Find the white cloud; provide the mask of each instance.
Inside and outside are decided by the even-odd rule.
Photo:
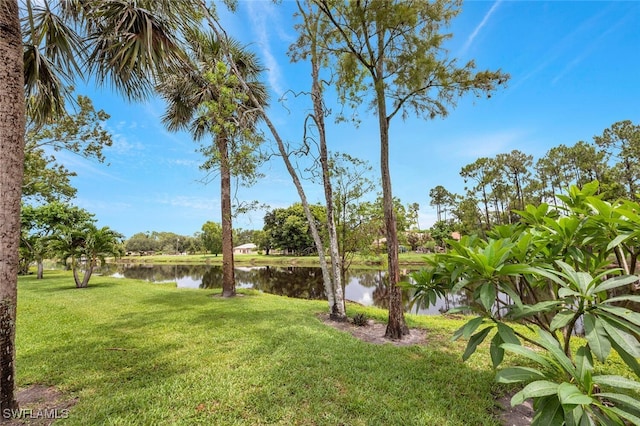
[[[198,169],[201,163],[202,162],[194,160],[188,159],[169,159],[168,162],[170,164],[185,167],[194,169]]]
[[[491,133],[467,135],[458,138],[439,147],[447,152],[456,152],[461,157],[470,158],[491,157],[503,152],[511,151],[516,145],[520,145],[525,133],[520,130],[507,130]]]
[[[176,207],[181,207],[195,210],[216,211],[219,207],[219,202],[210,198],[190,196],[175,196],[163,195],[156,199],[156,203],[170,205]]]
[[[461,55],[467,52],[467,51],[479,33],[486,24],[502,2],[502,0],[497,0],[490,9],[485,15],[480,23],[476,27],[469,37],[467,39],[465,43],[462,48]]]
[[[281,28],[282,26],[278,24],[279,17],[275,12],[273,5],[268,2],[247,2],[248,9],[248,13],[251,18],[252,22],[251,26],[257,38],[257,44],[259,48],[267,70],[269,83],[273,91],[280,97],[285,93],[281,82],[282,78],[282,72],[277,60],[272,52],[269,32],[274,28]],[[277,31],[282,42],[287,35],[281,31]]]
[[[519,80],[510,86],[510,91],[512,92],[526,81],[539,73],[545,69],[550,65],[567,56],[571,52],[577,50],[576,45],[582,38],[587,37],[594,31],[607,13],[611,7],[603,10],[599,13],[585,20],[571,32],[551,46],[543,56],[544,59],[538,59],[534,61],[540,64]],[[614,29],[625,20],[624,18],[603,34],[598,37],[579,55],[566,65],[562,71],[553,79],[553,84],[560,79],[569,71],[584,59],[589,54],[593,44],[600,40],[604,36]]]
[[[577,56],[563,68],[561,72],[552,80],[552,84],[556,84],[561,79],[586,58],[601,44],[602,40],[615,31],[630,19],[630,15],[627,15],[621,19],[602,33],[587,45],[578,56]]]
[[[123,181],[122,179],[112,174],[105,171],[105,165],[99,163],[95,160],[89,160],[79,155],[64,151],[60,151],[55,154],[56,162],[63,165],[71,171],[76,172],[79,178],[86,178],[87,176],[105,178],[116,181]]]

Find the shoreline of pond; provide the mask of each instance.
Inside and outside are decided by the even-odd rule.
[[[167,264],[222,265],[224,256],[209,254],[205,255],[199,254],[197,255],[168,255],[126,256],[116,259],[108,259],[108,263],[141,264]],[[320,262],[317,256],[260,255],[256,254],[235,254],[234,259],[234,264],[244,266],[299,266],[320,267]],[[387,259],[385,254],[375,256],[357,257],[351,262],[350,267],[356,267],[360,269],[386,269]],[[400,254],[399,265],[417,267],[426,265],[425,257],[429,254],[417,253]]]

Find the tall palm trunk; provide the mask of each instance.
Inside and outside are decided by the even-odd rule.
[[[233,243],[232,210],[231,212],[231,175],[228,152],[228,139],[225,135],[220,135],[216,138],[216,142],[220,157],[221,193],[221,214],[222,236],[223,274],[223,288],[222,297],[229,297],[235,296],[236,292],[234,270]]]
[[[18,12],[18,4],[16,0],[0,0],[0,229],[0,415],[9,410],[18,408],[15,396],[15,335],[17,292],[17,278],[19,266],[20,206],[23,172],[24,150],[25,115],[22,42]]]

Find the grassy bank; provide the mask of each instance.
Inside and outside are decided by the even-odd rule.
[[[319,266],[318,256],[295,256],[275,255],[253,254],[240,254],[234,256],[234,262],[239,265],[268,265],[273,266],[277,265],[294,266]],[[130,263],[157,263],[180,264],[222,264],[222,255],[217,256],[210,254],[197,254],[195,255],[164,255],[142,256],[126,256],[118,260],[119,262]],[[386,254],[379,255],[356,256],[351,266],[356,268],[371,267],[378,268],[387,264]],[[419,267],[425,264],[425,254],[413,253],[401,253],[399,256],[399,261],[401,265],[408,265]]]
[[[154,285],[147,282],[103,277],[93,278],[88,289],[76,290],[69,272],[47,272],[41,282],[32,277],[20,277],[17,347],[18,384],[22,387],[37,383],[56,386],[79,400],[68,418],[59,424],[234,424],[243,425],[276,424],[331,425],[494,425],[493,376],[485,350],[463,363],[460,358],[463,342],[450,342],[451,334],[463,321],[408,315],[409,325],[427,328],[428,345],[403,347],[367,344],[323,324],[315,314],[326,311],[326,302],[298,300],[247,291],[244,296],[228,300],[212,296],[215,291],[178,289],[170,285]],[[349,315],[360,311],[384,320],[385,311],[349,305]]]

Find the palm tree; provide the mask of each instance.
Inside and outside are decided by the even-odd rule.
[[[105,226],[99,229],[91,223],[87,223],[81,229],[70,229],[66,232],[61,234],[50,243],[50,249],[57,254],[65,264],[70,261],[75,283],[77,288],[86,288],[91,277],[96,267],[105,263],[107,257],[120,257],[123,252],[123,235],[116,232]],[[84,272],[81,280],[79,274],[80,270]]]
[[[130,99],[139,99],[150,93],[154,86],[154,77],[181,63],[183,56],[179,48],[182,30],[198,21],[196,11],[201,5],[196,1],[148,0],[69,0],[56,2],[47,0],[23,0],[18,6],[18,0],[0,0],[0,115],[0,236],[0,348],[0,411],[17,408],[14,392],[15,362],[15,330],[19,241],[20,233],[20,206],[24,152],[25,103],[36,123],[44,123],[64,111],[65,87],[84,74],[93,74],[99,84],[110,84]],[[23,15],[23,30],[19,25]]]
[[[167,102],[167,109],[162,119],[170,131],[188,130],[197,141],[209,134],[213,136],[214,144],[203,146],[202,151],[207,158],[202,168],[206,170],[217,168],[220,174],[223,270],[223,297],[235,296],[235,283],[233,253],[233,236],[231,198],[231,176],[250,177],[255,176],[254,146],[261,141],[255,130],[258,121],[262,116],[249,106],[248,97],[243,91],[242,87],[225,62],[222,43],[228,44],[225,48],[230,50],[235,64],[241,71],[250,91],[262,105],[266,105],[268,96],[264,85],[257,80],[261,68],[255,55],[245,50],[235,41],[228,39],[222,40],[211,34],[195,31],[187,38],[192,60],[189,68],[179,73],[168,75],[157,88]]]

